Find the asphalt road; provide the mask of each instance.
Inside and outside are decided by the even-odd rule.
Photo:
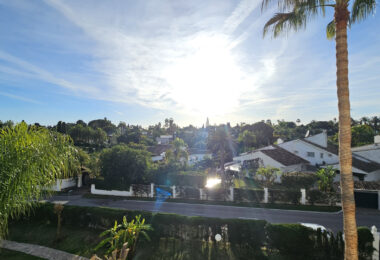
[[[327,212],[298,211],[292,210],[268,209],[230,206],[212,205],[165,202],[144,201],[134,200],[117,200],[107,199],[83,198],[81,195],[53,196],[49,201],[52,202],[60,202],[67,205],[88,206],[97,206],[123,209],[173,213],[190,216],[201,216],[208,217],[229,218],[252,219],[262,219],[272,223],[310,223],[319,224],[335,232],[342,230],[343,226],[342,222],[343,212],[335,212],[333,213]],[[373,225],[380,229],[380,211],[369,209],[357,209],[357,222],[358,226],[366,226],[370,227]]]

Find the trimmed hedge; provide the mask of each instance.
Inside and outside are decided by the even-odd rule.
[[[206,185],[207,177],[208,176],[197,174],[193,174],[196,172],[184,172],[181,174],[168,174],[167,178],[168,178],[170,185],[183,186],[203,187]]]
[[[344,244],[341,232],[335,236],[329,232],[316,231],[298,224],[270,224],[263,220],[223,219],[218,218],[190,217],[173,214],[123,210],[117,209],[94,207],[82,207],[65,205],[62,214],[62,226],[67,225],[74,228],[89,228],[98,229],[99,233],[113,225],[116,219],[119,223],[125,215],[129,221],[137,215],[141,215],[153,227],[153,231],[148,231],[152,242],[139,241],[140,254],[144,255],[143,259],[151,259],[141,251],[157,252],[167,247],[160,242],[171,241],[190,253],[190,256],[196,255],[201,259],[205,259],[202,254],[195,254],[194,250],[203,245],[205,241],[215,242],[215,234],[221,234],[224,242],[229,242],[231,253],[239,259],[266,259],[261,248],[266,247],[268,256],[280,257],[279,259],[342,259]],[[23,217],[18,221],[56,224],[58,218],[54,213],[53,204],[45,203],[38,207],[30,217]],[[359,227],[358,231],[360,259],[364,260],[371,256],[373,251],[372,245],[373,237],[369,229],[365,227]],[[219,243],[214,243],[215,254],[221,253],[224,257],[215,259],[229,259],[223,251],[216,251],[222,248]],[[175,250],[166,252],[173,254]]]
[[[307,189],[313,186],[317,179],[316,175],[311,173],[294,172],[290,172],[288,173],[284,173],[281,177],[281,184],[286,187],[299,188],[297,189],[303,188]]]
[[[264,190],[254,189],[256,190],[246,189],[234,188],[234,200],[237,202],[249,202],[260,203],[263,201],[264,195]]]
[[[269,200],[271,203],[280,202],[286,202],[294,204],[298,204],[300,203],[301,193],[299,190],[278,190],[270,189],[268,190],[269,196]]]

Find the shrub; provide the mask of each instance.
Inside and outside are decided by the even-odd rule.
[[[268,190],[269,194],[269,200],[271,203],[280,202],[290,203],[297,204],[299,203],[301,196],[301,192],[296,190],[276,190],[270,189],[272,190]]]
[[[172,173],[168,174],[168,180],[170,184],[170,185],[183,186],[204,187],[206,183],[207,176],[201,174],[197,172],[194,172],[190,171],[192,172],[188,172]]]
[[[371,259],[374,249],[373,244],[374,238],[370,230],[366,227],[358,227],[358,244],[359,254],[359,258],[364,260],[365,259]]]
[[[259,203],[263,200],[264,196],[264,190],[256,190],[246,189],[234,188],[234,200],[238,202],[242,202],[247,201],[252,202]]]
[[[314,203],[320,200],[324,195],[321,191],[317,190],[308,190],[306,194],[308,202],[312,205],[314,205]]]
[[[286,173],[281,176],[281,182],[283,186],[294,188],[303,188],[307,189],[311,187],[316,182],[317,178],[315,174],[306,173],[298,172],[288,172],[290,173]]]
[[[179,196],[183,198],[196,199],[200,199],[200,192],[198,188],[190,187],[186,187],[180,186],[179,188],[178,186]]]
[[[271,224],[266,226],[266,228],[268,239],[268,246],[271,251],[275,254],[277,253],[285,259],[306,259],[313,255],[314,249],[314,242],[312,236],[314,231],[311,229],[298,224]]]

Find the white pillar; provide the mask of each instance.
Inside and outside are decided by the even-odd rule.
[[[153,198],[154,196],[154,183],[151,183],[151,188],[150,197]]]
[[[373,245],[373,246],[375,249],[372,256],[372,260],[379,260],[379,232],[377,232],[377,228],[374,226],[372,226],[371,230],[371,234],[372,232],[374,238]]]
[[[93,194],[94,193],[96,188],[95,189],[95,184],[91,184],[91,193]]]
[[[232,187],[230,187],[230,194],[229,199],[230,201],[234,201],[234,188]]]
[[[268,203],[268,188],[264,188],[264,203]]]
[[[176,198],[176,187],[174,184],[172,187],[172,194],[173,198]]]
[[[306,204],[306,190],[304,189],[300,189],[301,193],[301,204],[304,205]]]
[[[134,196],[133,187],[134,186],[130,185],[130,189],[129,190],[130,196]]]
[[[203,193],[203,189],[201,188],[199,189],[200,195],[200,200],[203,200],[204,198]]]
[[[78,177],[77,187],[79,188],[82,187],[82,174],[79,174]]]

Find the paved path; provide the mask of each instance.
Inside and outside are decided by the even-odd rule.
[[[22,243],[11,241],[5,240],[1,240],[0,243],[0,247],[11,250],[25,253],[31,255],[46,259],[53,260],[88,260],[88,258],[83,257],[58,250],[42,246],[31,244]]]
[[[263,219],[273,223],[313,223],[322,225],[330,229],[335,232],[342,230],[343,226],[342,222],[343,212],[336,212],[332,213],[326,212],[299,211],[289,210],[270,209],[214,205],[165,202],[163,203],[157,203],[153,201],[125,200],[99,199],[91,198],[92,199],[84,198],[80,195],[72,195],[70,196],[56,196],[50,199],[51,202],[60,201],[68,205],[87,206],[98,206],[134,210],[139,210],[157,212],[173,213],[190,216],[199,216],[225,218],[256,219]],[[366,226],[370,227],[374,225],[380,229],[380,211],[368,209],[358,209],[356,214],[358,226]]]

